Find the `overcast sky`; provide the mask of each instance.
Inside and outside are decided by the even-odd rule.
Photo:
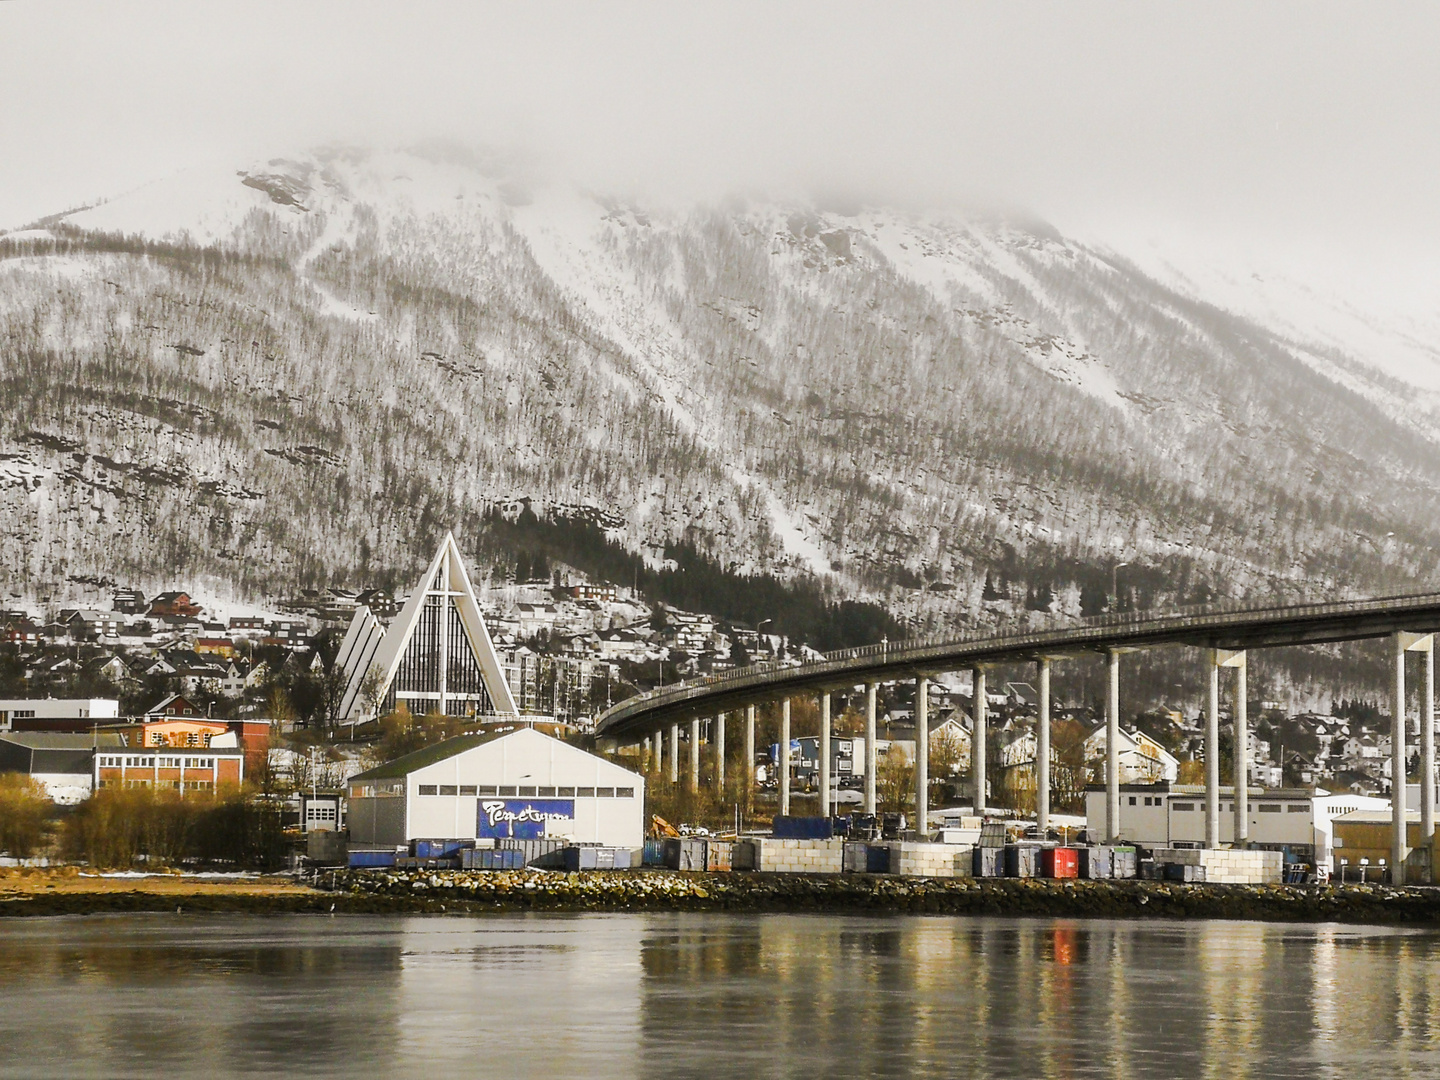
[[[436,136],[523,148],[550,168],[602,189],[686,198],[742,189],[945,205],[997,202],[1079,227],[1118,228],[1152,222],[1346,251],[1415,253],[1440,244],[1440,5],[1287,4],[675,4],[159,3],[91,4],[11,0],[0,5],[0,228],[125,189],[201,160],[237,163],[335,140],[389,147]]]

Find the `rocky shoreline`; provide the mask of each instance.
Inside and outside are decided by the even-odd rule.
[[[315,887],[265,891],[242,889],[89,891],[17,891],[0,898],[0,917],[92,914],[114,912],[308,914],[418,913],[691,911],[889,913],[1095,918],[1162,918],[1440,925],[1440,889],[1370,885],[1327,886],[1182,884],[1151,881],[1062,881],[1039,879],[930,879],[867,875],[821,876],[816,875],[631,871],[569,873],[528,871],[339,871],[321,874]]]

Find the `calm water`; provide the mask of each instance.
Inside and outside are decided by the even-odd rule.
[[[191,917],[181,915],[0,921],[0,1077],[70,1077],[279,1075],[341,1077],[854,1077],[887,1076],[1199,1077],[1440,1076],[1440,935],[1427,932],[1226,923],[1122,923],[920,917],[605,915],[472,918],[418,917]]]

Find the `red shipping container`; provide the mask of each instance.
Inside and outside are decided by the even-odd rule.
[[[1041,876],[1048,878],[1078,878],[1078,850],[1069,848],[1047,848],[1041,850]]]

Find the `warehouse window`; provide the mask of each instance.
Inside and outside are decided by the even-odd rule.
[[[437,794],[437,785],[425,785],[423,784],[418,786],[418,794],[422,796]]]
[[[617,798],[633,798],[635,794],[635,788],[615,788]]]
[[[595,793],[597,798],[611,798],[615,797],[615,789],[612,787],[605,787],[603,788],[597,788]]]
[[[479,785],[477,791],[478,795],[485,796],[493,796],[499,793],[496,785]]]
[[[557,787],[556,792],[559,797],[574,797],[576,794],[576,788],[572,786]]]
[[[1181,803],[1177,802],[1172,804],[1174,810],[1178,812],[1193,812],[1195,809],[1195,803]]]
[[[439,789],[439,794],[443,796],[454,796],[458,794],[458,787],[455,785],[441,785]]]
[[[1302,804],[1294,804],[1296,805],[1291,805],[1286,808],[1288,813],[1303,813],[1308,811],[1309,807]]]
[[[477,789],[475,785],[461,785],[459,789],[459,794],[462,796],[475,796],[477,793]]]
[[[518,795],[523,797],[528,796],[532,797],[536,795],[536,786],[520,786],[518,789]]]
[[[541,797],[554,797],[556,794],[556,788],[552,786],[548,787],[542,786],[537,789],[537,795]]]
[[[577,797],[595,797],[595,789],[592,787],[578,787],[576,790]]]
[[[516,796],[516,787],[512,785],[500,785],[498,788],[497,794],[501,796]]]
[[[1128,802],[1129,805],[1134,806],[1137,804],[1137,798],[1131,795]]]
[[[1282,811],[1282,807],[1278,804],[1263,804],[1258,807],[1258,811],[1262,813],[1279,813]]]

